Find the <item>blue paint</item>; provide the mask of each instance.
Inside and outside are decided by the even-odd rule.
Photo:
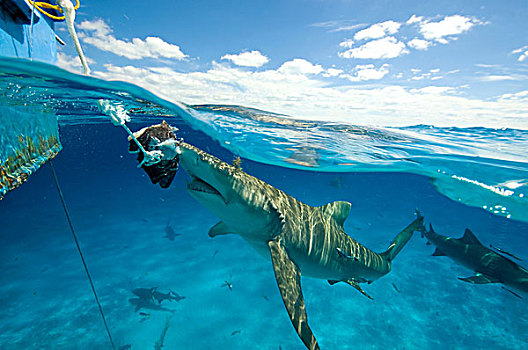
[[[31,6],[25,2],[20,0],[11,0],[2,2],[0,17],[0,56],[24,58],[30,58],[51,63],[56,63],[56,51],[55,26],[54,21],[43,15],[35,9],[33,21],[33,28],[31,31]],[[30,40],[32,34],[32,40]]]

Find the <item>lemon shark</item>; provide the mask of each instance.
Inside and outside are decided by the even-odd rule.
[[[302,342],[309,350],[320,349],[309,325],[301,285],[301,275],[325,279],[331,284],[342,282],[349,284],[366,296],[359,283],[370,283],[390,272],[392,261],[409,240],[414,232],[423,230],[423,217],[419,216],[394,238],[385,252],[377,253],[369,249],[345,233],[343,225],[351,209],[350,202],[339,201],[316,207],[308,205],[263,181],[246,173],[238,166],[230,165],[190,144],[181,141],[177,141],[166,122],[137,131],[134,136],[149,151],[159,151],[170,156],[164,156],[160,162],[145,169],[154,183],[159,182],[162,187],[168,187],[167,178],[174,177],[176,159],[192,180],[186,185],[190,195],[222,220],[208,230],[211,237],[228,234],[238,234],[259,252],[271,259],[278,287],[291,321]],[[130,141],[130,151],[137,151],[137,146]],[[177,145],[177,151],[167,150]],[[143,160],[140,152],[137,160]]]
[[[466,229],[462,238],[455,238],[438,234],[434,230],[431,224],[430,229],[422,233],[428,241],[436,246],[433,256],[447,256],[462,265],[474,271],[474,275],[469,277],[459,278],[462,281],[474,284],[479,284],[500,283],[510,287],[528,296],[528,270],[501,254],[483,245],[471,230]],[[515,257],[511,254],[498,250],[503,253]],[[512,292],[516,296],[520,296]]]

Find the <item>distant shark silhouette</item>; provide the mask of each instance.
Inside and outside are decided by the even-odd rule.
[[[457,239],[450,237],[437,234],[431,224],[429,231],[424,230],[423,234],[428,240],[437,247],[432,256],[447,256],[462,265],[474,271],[476,275],[459,279],[465,282],[476,284],[501,283],[525,294],[528,294],[528,270],[499,253],[489,248],[485,247],[469,229],[466,229],[462,238]]]
[[[160,292],[155,289],[152,294],[153,298],[159,303],[157,304],[161,304],[162,301],[167,300],[171,302],[174,300],[178,302],[186,298],[185,296],[181,296],[169,289],[169,292],[165,293]]]
[[[153,302],[154,298],[153,294],[157,287],[154,287],[150,288],[137,288],[132,290],[131,292],[138,297],[143,300]]]
[[[146,302],[152,303],[156,300],[160,305],[162,301],[167,300],[171,302],[173,300],[179,301],[185,299],[185,296],[181,296],[169,289],[169,292],[165,293],[158,291],[156,286],[151,288],[137,288],[130,291],[140,299]]]
[[[159,182],[162,187],[167,187],[174,176],[177,161],[192,179],[187,186],[189,194],[222,220],[212,227],[209,232],[210,237],[228,234],[238,234],[257,250],[271,259],[279,289],[293,325],[304,344],[309,350],[320,349],[309,326],[301,286],[301,270],[305,275],[328,280],[332,284],[339,282],[347,283],[368,297],[359,284],[365,282],[370,283],[391,271],[392,261],[410,239],[414,231],[423,231],[423,217],[420,216],[395,237],[385,252],[377,253],[367,248],[346,234],[343,225],[351,209],[351,203],[340,201],[317,207],[307,205],[268,184],[221,160],[183,141],[177,142],[170,126],[164,122],[135,132],[135,136],[147,151],[155,150],[175,154],[174,150],[164,151],[169,147],[179,147],[179,156],[165,159],[158,163],[145,169],[154,183]],[[136,152],[137,146],[131,141],[130,150]],[[137,160],[142,161],[143,155],[139,152]]]
[[[128,300],[131,305],[135,306],[135,312],[137,312],[143,309],[145,309],[159,311],[175,312],[177,310],[169,309],[164,307],[159,304],[152,302],[152,301],[140,298],[130,298]]]
[[[286,159],[286,162],[303,166],[308,167],[317,167],[320,165],[318,161],[321,157],[320,153],[318,152],[316,148],[306,145],[296,148],[286,148],[286,150],[293,151],[295,152],[292,155]]]
[[[167,224],[165,227],[165,234],[164,238],[168,238],[170,241],[174,241],[175,239],[175,237],[180,236],[180,234],[175,232],[174,228],[169,224],[171,223],[167,223]]]

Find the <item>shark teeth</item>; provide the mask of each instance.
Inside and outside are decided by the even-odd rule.
[[[193,176],[192,177],[192,181],[188,183],[187,184],[187,189],[189,190],[201,192],[205,193],[214,194],[219,196],[222,197],[220,193],[213,187],[204,181],[197,177]]]

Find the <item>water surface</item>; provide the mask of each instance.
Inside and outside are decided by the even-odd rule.
[[[392,128],[306,121],[274,113],[235,106],[188,105],[165,101],[136,86],[75,75],[44,64],[2,58],[0,65],[1,106],[49,111],[58,115],[60,140],[64,149],[52,160],[116,345],[132,344],[132,349],[153,349],[169,317],[169,326],[164,340],[166,349],[250,349],[304,349],[291,325],[276,285],[271,264],[237,236],[207,237],[207,231],[219,220],[189,197],[185,189],[186,174],[181,170],[168,190],[152,185],[127,149],[127,134],[98,110],[97,101],[103,98],[130,111],[132,131],[165,120],[179,128],[178,136],[230,163],[240,155],[243,169],[308,204],[318,206],[337,200],[351,201],[353,207],[344,227],[348,234],[375,251],[384,251],[394,236],[412,220],[417,207],[439,233],[459,237],[469,227],[483,243],[500,247],[528,261],[527,155],[527,130],[471,128],[438,128],[426,125]],[[522,349],[528,347],[528,304],[497,285],[470,285],[456,279],[473,273],[445,257],[430,257],[434,249],[417,234],[394,261],[392,273],[363,288],[375,298],[372,302],[347,285],[330,285],[324,280],[304,278],[302,282],[310,324],[323,349],[420,349],[471,348]],[[109,343],[55,188],[47,163],[22,186],[7,194],[0,204],[0,301],[4,311],[0,316],[0,345],[2,349],[109,349]],[[133,289],[152,287],[164,292],[170,289],[187,298],[161,304],[162,310],[135,309]],[[165,237],[168,225],[178,234],[173,241]],[[232,284],[232,290],[224,286],[226,280]]]

